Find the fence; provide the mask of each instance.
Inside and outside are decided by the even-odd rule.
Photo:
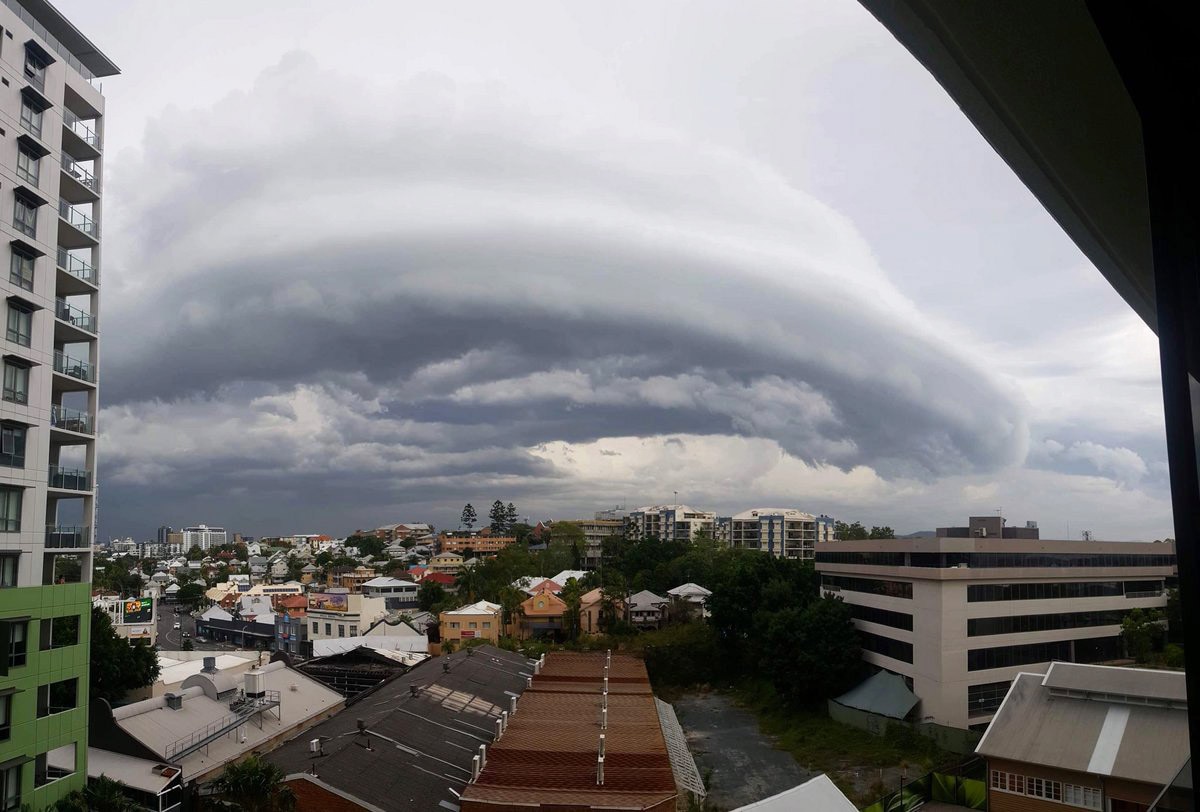
[[[981,758],[972,758],[952,770],[935,771],[920,777],[864,808],[863,812],[907,812],[918,809],[926,803],[932,801],[954,804],[972,809],[985,810],[987,805],[986,763]]]
[[[917,723],[899,720],[840,704],[833,700],[829,700],[827,704],[829,716],[835,720],[881,736],[885,734],[889,725],[900,725],[912,729],[921,735],[933,740],[943,749],[962,755],[972,755],[981,736],[978,732],[945,726],[929,722],[921,722]]]

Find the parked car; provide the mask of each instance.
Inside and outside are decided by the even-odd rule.
[[[178,622],[175,622],[173,626],[173,630],[180,630],[181,628],[181,623],[177,621]]]

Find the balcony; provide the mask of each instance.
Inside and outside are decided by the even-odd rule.
[[[96,366],[88,362],[72,358],[57,350],[54,356],[54,372],[92,384],[96,383]]]
[[[91,547],[91,540],[90,527],[79,527],[47,525],[45,535],[45,548],[50,549],[84,549]]]
[[[95,315],[82,310],[71,305],[59,297],[56,301],[56,317],[59,321],[91,336],[95,336],[97,332],[97,319]]]
[[[95,434],[95,416],[86,412],[70,409],[57,405],[52,405],[50,421],[52,428],[83,434],[91,435]]]
[[[69,249],[90,247],[96,245],[99,239],[99,233],[98,224],[88,215],[77,209],[68,201],[62,199],[59,205],[60,226],[59,231],[59,245]]]
[[[60,155],[63,178],[60,187],[60,193],[64,199],[71,203],[82,204],[93,202],[99,199],[99,183],[93,172],[64,152]]]
[[[49,465],[48,483],[49,487],[63,490],[82,491],[90,491],[91,487],[90,471],[83,469],[75,469],[63,468],[57,465]]]
[[[64,150],[76,159],[88,160],[100,157],[101,145],[100,139],[94,128],[87,122],[68,109],[63,108],[63,138],[62,142]]]
[[[92,291],[98,284],[98,271],[86,261],[68,252],[66,248],[59,246],[57,253],[57,267],[61,272],[58,287],[59,292],[67,294],[87,293]]]

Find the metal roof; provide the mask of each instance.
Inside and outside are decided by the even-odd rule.
[[[1161,786],[1170,782],[1189,751],[1187,710],[1183,705],[1140,704],[1135,694],[1067,694],[1065,689],[1045,685],[1045,675],[1025,673],[1018,675],[975,751],[981,755],[1084,773],[1122,778]],[[1101,681],[1128,689],[1133,682],[1143,682],[1151,688],[1159,682],[1145,670],[1063,663],[1054,663],[1055,683],[1092,684]],[[1112,674],[1079,676],[1081,671],[1103,668]]]
[[[1118,695],[1133,698],[1158,700],[1183,703],[1187,702],[1185,675],[1181,672],[1131,668],[1113,668],[1105,666],[1076,664],[1056,662],[1051,664],[1042,684],[1047,688],[1098,694]]]
[[[732,812],[856,812],[856,808],[825,774],[821,774],[800,785],[765,799],[737,808]]]
[[[908,687],[903,677],[885,670],[881,670],[835,700],[838,704],[897,719],[904,719],[919,700]]]

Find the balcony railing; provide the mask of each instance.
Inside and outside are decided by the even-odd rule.
[[[97,284],[98,275],[95,268],[85,261],[69,253],[66,249],[59,247],[57,255],[57,263],[63,270],[76,277],[92,284]]]
[[[97,185],[96,180],[92,172],[87,169],[66,154],[61,154],[61,163],[63,171],[69,175],[82,185],[94,191],[97,189]]]
[[[71,324],[90,333],[97,333],[96,325],[97,321],[95,315],[87,312],[68,304],[65,299],[56,299],[56,317],[60,320]]]
[[[63,121],[65,126],[77,135],[88,144],[96,149],[100,149],[100,140],[95,130],[67,108],[63,108]]]
[[[61,489],[84,491],[90,490],[91,484],[90,471],[83,469],[75,469],[63,468],[57,465],[49,465],[48,483],[50,487]]]
[[[90,534],[90,528],[82,527],[46,525],[45,547],[57,549],[76,549],[87,548],[91,547]]]
[[[95,424],[94,416],[89,413],[66,408],[58,405],[51,405],[51,425],[56,428],[86,434],[94,434]]]
[[[54,357],[54,371],[91,383],[96,382],[96,365],[70,357],[57,350]]]
[[[96,223],[88,216],[75,208],[65,200],[60,200],[59,213],[61,218],[83,233],[94,238],[98,236],[98,231]]]

